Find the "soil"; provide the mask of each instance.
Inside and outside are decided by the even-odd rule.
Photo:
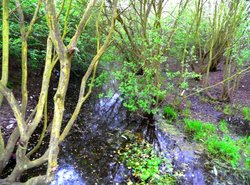
[[[236,133],[242,135],[250,135],[250,122],[244,119],[241,113],[242,107],[250,107],[250,71],[242,76],[238,88],[239,89],[230,96],[230,102],[222,101],[215,101],[211,99],[203,93],[200,95],[196,95],[189,98],[189,100],[191,103],[191,107],[190,107],[192,118],[201,120],[205,122],[209,122],[217,124],[220,120],[226,120],[230,125],[231,130]],[[222,67],[224,66],[219,66],[218,70],[210,73],[210,79],[209,84],[212,85],[218,83],[223,80],[223,74]],[[222,91],[222,85],[219,85],[209,90],[210,95],[216,98],[220,98]],[[228,114],[224,113],[225,107],[229,107],[232,113]],[[193,82],[193,86],[197,86],[197,82]]]

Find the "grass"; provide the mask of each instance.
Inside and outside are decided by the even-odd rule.
[[[222,160],[227,161],[234,167],[236,167],[238,164],[240,156],[240,149],[237,145],[236,141],[232,140],[230,137],[226,137],[221,139],[216,137],[211,137],[205,141],[205,144],[207,147],[208,152],[213,156],[219,158],[224,159]]]
[[[238,167],[240,159],[243,160],[246,169],[250,169],[250,160],[249,156],[250,152],[250,146],[249,148],[250,139],[249,137],[238,139],[232,139],[229,135],[229,131],[227,127],[227,123],[224,121],[220,121],[218,128],[213,124],[209,123],[205,123],[199,120],[184,119],[185,127],[185,131],[191,135],[192,135],[193,139],[203,142],[206,147],[209,154],[215,158],[222,159],[220,160],[226,161],[231,164],[232,167]],[[241,157],[244,155],[246,157]],[[221,135],[218,133],[222,133]]]
[[[219,123],[219,127],[220,131],[224,134],[228,134],[229,132],[228,128],[227,123],[226,121],[220,121]]]
[[[178,117],[178,115],[175,109],[172,107],[168,105],[169,106],[165,106],[163,109],[163,114],[166,119],[176,120]]]
[[[242,155],[244,159],[243,158],[244,164],[246,169],[250,170],[250,136],[249,136],[238,140],[238,145],[241,149],[242,151]]]
[[[186,131],[190,133],[193,137],[194,139],[199,140],[203,140],[211,136],[216,133],[216,129],[215,125],[214,125],[210,123],[204,123],[198,120],[185,119],[184,121],[185,123],[185,127]]]
[[[199,120],[187,119],[187,117],[184,121],[184,129],[193,139],[203,143],[209,155],[215,159],[217,159],[224,163],[225,163],[234,168],[239,167],[243,167],[244,170],[250,170],[250,137],[231,138],[230,134],[230,130],[228,128],[228,123],[224,120],[219,122],[217,125],[212,123],[206,123]],[[166,119],[178,119],[178,114],[172,106],[167,105],[163,108],[163,112]],[[245,120],[250,120],[250,107],[243,107],[241,110],[242,115]],[[223,108],[224,114],[229,115],[233,115],[232,107],[228,105]]]

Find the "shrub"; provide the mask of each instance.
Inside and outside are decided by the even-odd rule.
[[[224,134],[226,134],[230,131],[228,131],[227,122],[225,121],[220,121],[219,123],[219,127],[220,131]]]
[[[227,115],[232,115],[233,112],[231,106],[230,105],[226,105],[223,110],[223,113]]]
[[[237,143],[237,144],[240,148],[243,156],[243,162],[245,167],[249,172],[250,168],[250,144],[249,146],[250,140],[250,136],[249,136],[238,140]]]

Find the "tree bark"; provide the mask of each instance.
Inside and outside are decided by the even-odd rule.
[[[3,0],[2,17],[3,30],[2,31],[2,72],[1,83],[5,86],[7,86],[8,79],[9,63],[9,0]],[[0,107],[2,104],[3,98],[3,94],[0,93]]]

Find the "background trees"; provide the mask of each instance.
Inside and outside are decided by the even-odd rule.
[[[113,46],[114,52],[118,53],[115,58],[121,69],[114,72],[114,75],[120,83],[119,89],[123,96],[124,100],[124,105],[131,110],[142,112],[156,112],[157,108],[161,103],[163,99],[167,99],[169,103],[176,104],[181,103],[180,98],[203,91],[213,100],[228,101],[236,89],[241,75],[248,71],[249,57],[249,4],[245,1],[226,1],[182,0],[178,2],[166,1],[162,0],[156,1],[148,1],[129,1],[118,8],[119,13]],[[215,70],[223,70],[224,75],[221,83],[211,85],[210,78]],[[219,85],[221,87],[220,96],[216,96],[210,93],[209,89]],[[201,84],[194,89],[190,85],[190,79],[200,80]]]

